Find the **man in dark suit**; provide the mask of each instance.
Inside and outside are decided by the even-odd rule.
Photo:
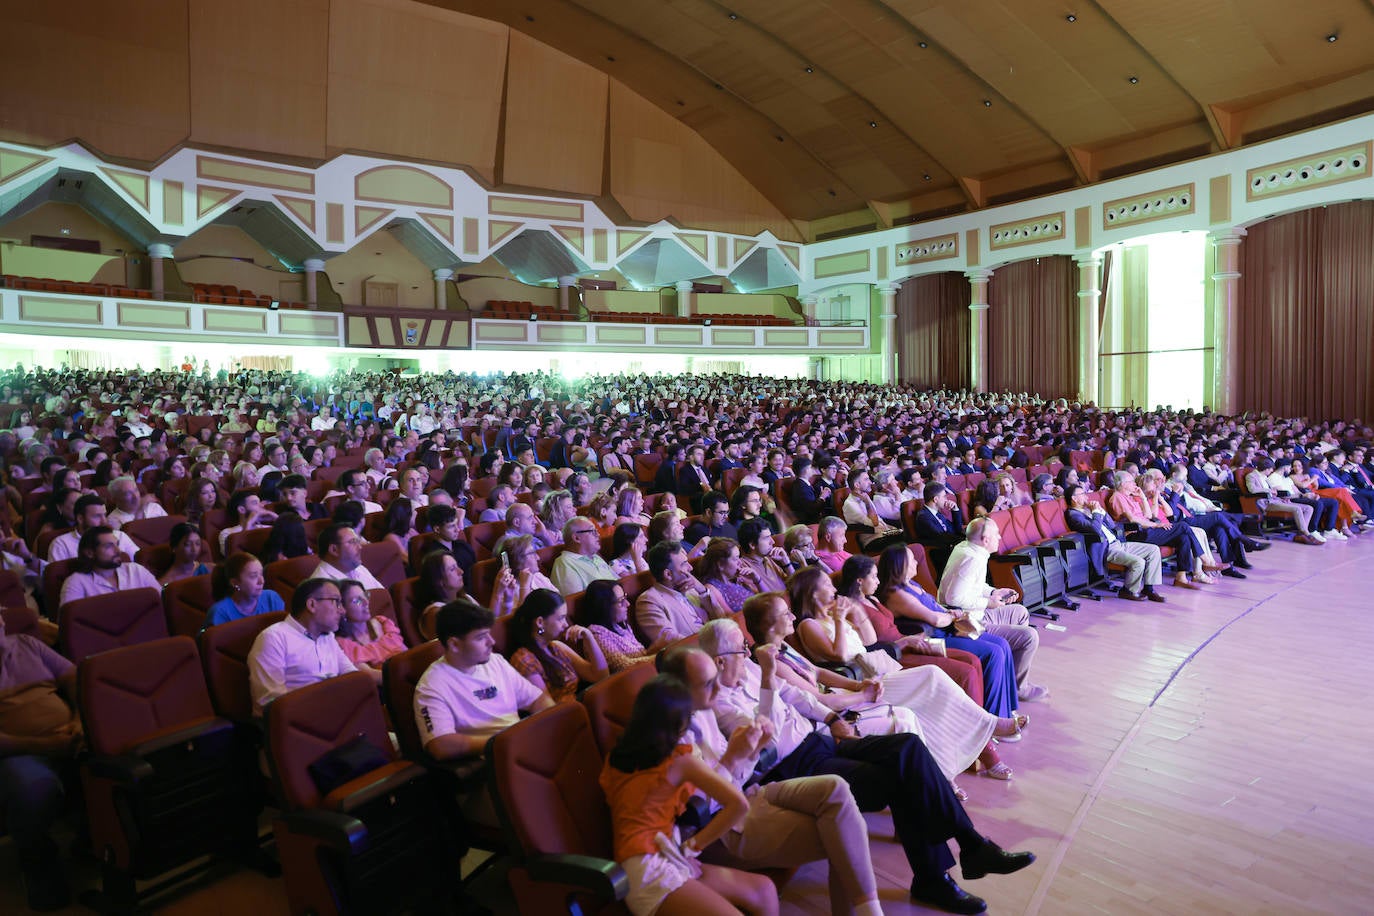
[[[676,493],[680,500],[690,501],[691,512],[698,514],[701,510],[701,501],[704,494],[712,489],[708,475],[704,466],[705,450],[701,445],[694,445],[687,451],[687,461],[679,466],[676,477]]]
[[[1082,485],[1070,483],[1065,492],[1065,499],[1069,507],[1064,515],[1069,529],[1085,535],[1090,564],[1096,577],[1105,579],[1107,561],[1125,567],[1124,583],[1117,594],[1124,599],[1134,601],[1148,600],[1163,604],[1166,599],[1155,591],[1154,586],[1162,581],[1160,549],[1153,544],[1126,541],[1121,523],[1113,521],[1099,504],[1089,501]]]
[[[684,463],[685,447],[681,442],[669,446],[663,461],[659,465],[652,488],[654,493],[671,492],[676,493],[677,487],[677,474],[680,465]]]
[[[817,496],[814,484],[817,472],[809,458],[802,457],[796,459],[793,466],[795,477],[791,497],[791,505],[799,523],[806,524],[817,524],[821,517],[821,502]]]
[[[925,506],[915,515],[914,526],[915,540],[925,546],[933,568],[938,573],[942,572],[954,545],[964,540],[965,519],[954,495],[944,484],[933,482],[925,484]]]

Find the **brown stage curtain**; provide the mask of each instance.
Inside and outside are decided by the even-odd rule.
[[[988,385],[990,390],[1029,391],[1047,398],[1076,396],[1078,367],[1077,268],[1070,256],[1055,256],[1017,262],[996,269],[989,285],[988,338]]]
[[[1244,410],[1260,410],[1288,416],[1306,416],[1314,421],[1359,418],[1369,421],[1374,402],[1374,368],[1370,350],[1374,345],[1374,201],[1357,201],[1283,215],[1251,227],[1240,247],[1239,336],[1239,407]]]
[[[969,382],[969,305],[971,294],[969,283],[961,273],[947,272],[908,279],[900,287],[896,296],[898,372],[901,383],[922,388],[966,389]]]

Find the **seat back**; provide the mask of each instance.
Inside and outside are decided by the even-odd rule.
[[[16,572],[8,570],[0,570],[0,607],[17,607],[24,606],[27,601],[27,595],[22,581]]]
[[[156,545],[168,543],[172,528],[186,520],[182,515],[168,515],[153,518],[137,519],[126,523],[120,528],[140,549]]]
[[[598,782],[603,760],[592,734],[586,710],[578,703],[563,703],[526,719],[498,733],[488,744],[494,802],[508,834],[523,855],[574,854],[608,858],[612,853],[609,810]],[[559,753],[550,753],[550,748],[559,748]]]
[[[918,543],[907,543],[908,550],[916,560],[918,567],[915,579],[918,585],[930,595],[936,595],[938,590],[932,563],[927,553],[925,546]]]
[[[15,636],[22,635],[39,636],[39,616],[37,611],[23,604],[0,606],[0,618],[3,618],[6,635]]]
[[[202,673],[195,642],[186,636],[174,636],[102,652],[82,660],[78,667],[78,703],[87,743],[95,754],[119,755],[151,737],[212,718],[214,713]]]
[[[506,521],[477,523],[464,530],[464,537],[473,548],[478,560],[486,559],[492,556],[494,544],[506,533]]]
[[[253,528],[232,533],[226,539],[224,553],[225,557],[240,551],[249,553],[255,556],[260,555],[266,545],[271,532],[270,528]]]
[[[210,574],[183,578],[169,583],[162,590],[162,600],[169,634],[194,637],[200,632],[210,607],[214,602]]]
[[[267,627],[284,619],[285,611],[243,618],[208,628],[200,633],[199,642],[205,680],[215,711],[220,715],[237,722],[250,722],[253,718],[253,705],[249,685],[247,657],[256,638]]]
[[[1015,531],[1018,541],[1023,545],[1029,545],[1037,543],[1043,538],[1038,527],[1033,506],[1019,506],[1011,509],[1009,523]]]
[[[586,707],[592,733],[601,757],[606,756],[618,741],[630,719],[635,698],[644,685],[656,675],[654,664],[645,662],[629,668],[591,686],[583,695],[582,702]]]
[[[64,655],[78,662],[90,655],[111,649],[164,638],[169,635],[160,595],[156,589],[142,588],[74,600],[61,608],[59,626],[59,644]]]
[[[288,605],[296,588],[308,578],[310,574],[320,562],[318,558],[312,555],[304,555],[299,557],[277,560],[265,566],[265,587],[276,591]]]
[[[309,767],[327,753],[361,736],[393,761],[395,757],[374,681],[364,672],[353,672],[289,691],[266,707],[266,741],[278,797],[287,811],[317,808],[322,798],[309,773]]]
[[[1066,507],[1063,499],[1038,502],[1033,505],[1033,510],[1038,531],[1042,538],[1058,538],[1068,536],[1070,532],[1065,517]]]
[[[406,567],[406,555],[391,540],[363,545],[361,553],[362,563],[381,583],[385,588],[389,588],[407,577],[409,573]]]
[[[41,579],[43,595],[51,614],[55,613],[58,606],[62,585],[66,579],[76,568],[77,559],[68,559],[48,563],[43,569]]]
[[[417,762],[429,762],[424,750],[414,715],[414,693],[419,679],[425,672],[443,653],[442,647],[437,640],[431,640],[390,658],[384,663],[382,692],[402,756]]]
[[[407,646],[417,646],[424,641],[418,629],[419,616],[422,609],[416,605],[416,588],[420,579],[416,577],[411,577],[393,585],[390,590],[393,609],[398,627]]]

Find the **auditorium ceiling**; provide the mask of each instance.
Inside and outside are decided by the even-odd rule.
[[[695,130],[812,240],[1024,199],[1253,143],[1374,110],[1374,0],[905,0],[425,0],[434,5],[498,21],[604,71]]]

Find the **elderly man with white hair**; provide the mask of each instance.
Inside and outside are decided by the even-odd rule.
[[[142,494],[136,481],[131,477],[126,476],[113,479],[108,486],[109,497],[115,508],[107,514],[106,523],[117,531],[125,524],[132,521],[167,516],[164,508],[155,500]]]
[[[941,578],[938,594],[938,602],[954,609],[970,622],[972,629],[982,629],[1005,638],[1011,649],[1017,672],[1018,694],[1021,701],[1035,701],[1048,697],[1048,688],[1030,682],[1030,671],[1039,640],[1037,630],[1029,624],[1029,611],[1015,601],[1018,596],[1015,590],[1009,588],[995,589],[987,584],[987,567],[990,557],[1000,547],[1000,530],[992,518],[978,518],[969,523],[965,529],[966,539],[954,547]]]

